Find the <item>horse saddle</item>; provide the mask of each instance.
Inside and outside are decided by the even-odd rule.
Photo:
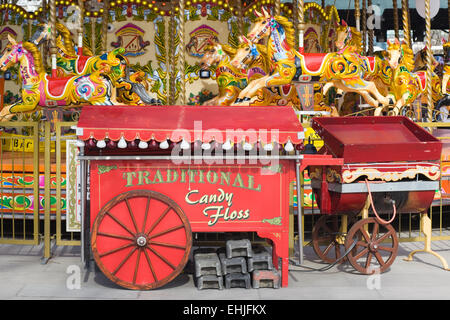
[[[63,94],[68,81],[74,77],[53,78],[48,76],[46,76],[47,82],[47,90],[48,94],[54,97],[58,97],[62,95]]]

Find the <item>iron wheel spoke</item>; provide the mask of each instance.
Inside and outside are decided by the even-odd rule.
[[[365,265],[365,268],[368,269],[371,263],[372,255],[372,254],[369,250],[369,254],[368,252],[366,261]]]
[[[365,255],[368,251],[368,248],[366,248],[364,249],[354,256],[355,261],[356,260],[360,258]]]
[[[114,234],[106,233],[102,232],[98,232],[97,235],[108,237],[121,239],[133,241],[134,239],[134,238],[126,236]]]
[[[148,236],[154,229],[161,221],[167,214],[171,209],[172,211],[172,207],[168,206],[165,210],[160,216],[153,224],[150,228],[146,233]]]
[[[142,227],[142,231],[140,232],[144,233],[145,232],[145,228],[147,220],[148,213],[149,211],[150,201],[151,197],[149,197],[151,196],[147,197],[147,200],[145,212],[144,219]]]
[[[382,242],[391,235],[391,231],[389,231],[375,241],[377,244]]]
[[[141,250],[138,250],[137,257],[137,259],[134,273],[133,280],[133,284],[137,283],[136,282],[137,274],[139,266],[141,253]]]
[[[137,234],[138,231],[139,232],[135,218],[133,213],[131,207],[127,198],[125,198],[125,202],[127,207],[132,220],[134,226]]]
[[[385,263],[380,253],[379,252],[375,252],[374,254],[380,265],[382,268],[385,264]]]
[[[158,279],[156,275],[152,264],[149,256],[147,250],[144,249],[144,253],[146,257],[147,262],[151,271],[155,281],[158,281]]]
[[[174,244],[167,243],[154,241],[149,241],[149,244],[163,246],[167,247],[180,249],[184,250],[187,248],[184,246],[182,246]]]

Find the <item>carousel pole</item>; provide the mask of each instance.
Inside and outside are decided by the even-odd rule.
[[[362,0],[362,13],[361,30],[362,40],[363,52],[366,53],[367,37],[367,26],[366,28],[367,15],[366,0]]]
[[[51,0],[49,1],[50,9],[50,27],[51,25],[50,43],[51,66],[52,77],[55,78],[57,75],[56,58],[57,54],[56,41],[56,5],[55,0]]]
[[[274,12],[274,16],[277,16],[281,14],[281,0],[275,0]]]
[[[374,47],[374,32],[373,27],[370,27],[368,33],[368,51],[367,49],[368,55],[373,55]],[[369,9],[372,5],[372,0],[367,0],[367,5]]]
[[[431,47],[432,47],[431,38],[431,21],[430,4],[430,0],[425,0],[425,12],[426,42],[427,55],[426,56],[427,84],[427,96],[428,118],[429,122],[432,122],[432,117],[434,106],[433,107],[432,90],[432,55],[433,55]]]
[[[107,40],[108,26],[109,6],[109,0],[103,0],[104,2],[102,21],[102,35],[103,33],[102,40],[102,53],[106,53],[107,51]]]
[[[77,30],[78,34],[78,55],[81,56],[83,55],[83,43],[84,23],[84,0],[78,0],[78,5],[80,9],[79,18],[80,20],[79,29]]]
[[[299,43],[299,47],[301,52],[303,52],[304,46],[304,33],[305,29],[304,16],[304,0],[296,0],[298,5],[298,25]]]
[[[180,32],[179,30],[180,36],[180,65],[181,65],[180,69],[181,75],[181,89],[180,93],[181,103],[182,105],[186,105],[186,97],[185,68],[185,60],[186,62],[185,55],[185,0],[181,0],[179,1],[180,9]]]
[[[298,24],[298,1],[294,0],[293,1],[293,20],[294,30],[294,34],[298,34],[299,33]],[[295,48],[298,48],[299,46],[299,41],[298,37],[295,37]]]
[[[237,4],[238,20],[238,29],[239,35],[244,35],[244,24],[243,15],[242,4],[242,0],[237,0]]]
[[[360,10],[360,0],[355,0],[354,6],[355,8],[355,16],[356,28],[359,32],[361,30],[360,27],[360,15],[361,17]]]
[[[399,28],[398,11],[398,7],[397,0],[392,0],[393,2],[393,14],[394,26],[395,38],[399,39]]]
[[[402,21],[403,27],[404,41],[409,45],[407,46],[411,47],[410,34],[409,16],[408,11],[409,11],[408,6],[408,0],[402,0]]]

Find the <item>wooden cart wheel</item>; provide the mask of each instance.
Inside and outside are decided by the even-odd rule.
[[[376,272],[383,273],[393,263],[397,255],[398,249],[398,239],[395,229],[389,224],[379,224],[375,218],[367,218],[356,222],[349,231],[345,243],[346,251],[356,241],[356,246],[347,256],[349,262],[356,270],[364,274],[372,274]]]
[[[339,231],[339,216],[335,215],[323,215],[314,225],[312,235],[313,248],[318,257],[323,261],[331,264],[341,257],[344,252],[345,234],[341,234]],[[343,258],[339,263],[344,262]]]
[[[95,261],[106,277],[119,285],[129,289],[146,290],[161,287],[175,278],[183,269],[187,262],[192,243],[192,236],[189,222],[183,211],[173,200],[162,194],[147,190],[135,190],[120,194],[108,202],[100,211],[95,220],[92,231],[91,240],[92,249]]]

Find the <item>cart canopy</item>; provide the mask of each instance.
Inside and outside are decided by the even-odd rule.
[[[77,127],[77,134],[81,140],[93,139],[100,140],[108,139],[116,141],[123,138],[129,142],[136,139],[147,141],[153,139],[159,142],[169,139],[175,142],[184,140],[191,143],[195,141],[209,142],[214,140],[221,143],[228,140],[237,142],[244,141],[255,144],[258,140],[264,143],[276,142],[283,144],[289,141],[295,144],[302,143],[304,136],[303,129],[292,107],[271,106],[273,107],[241,107],[195,106],[85,106],[82,111]]]

